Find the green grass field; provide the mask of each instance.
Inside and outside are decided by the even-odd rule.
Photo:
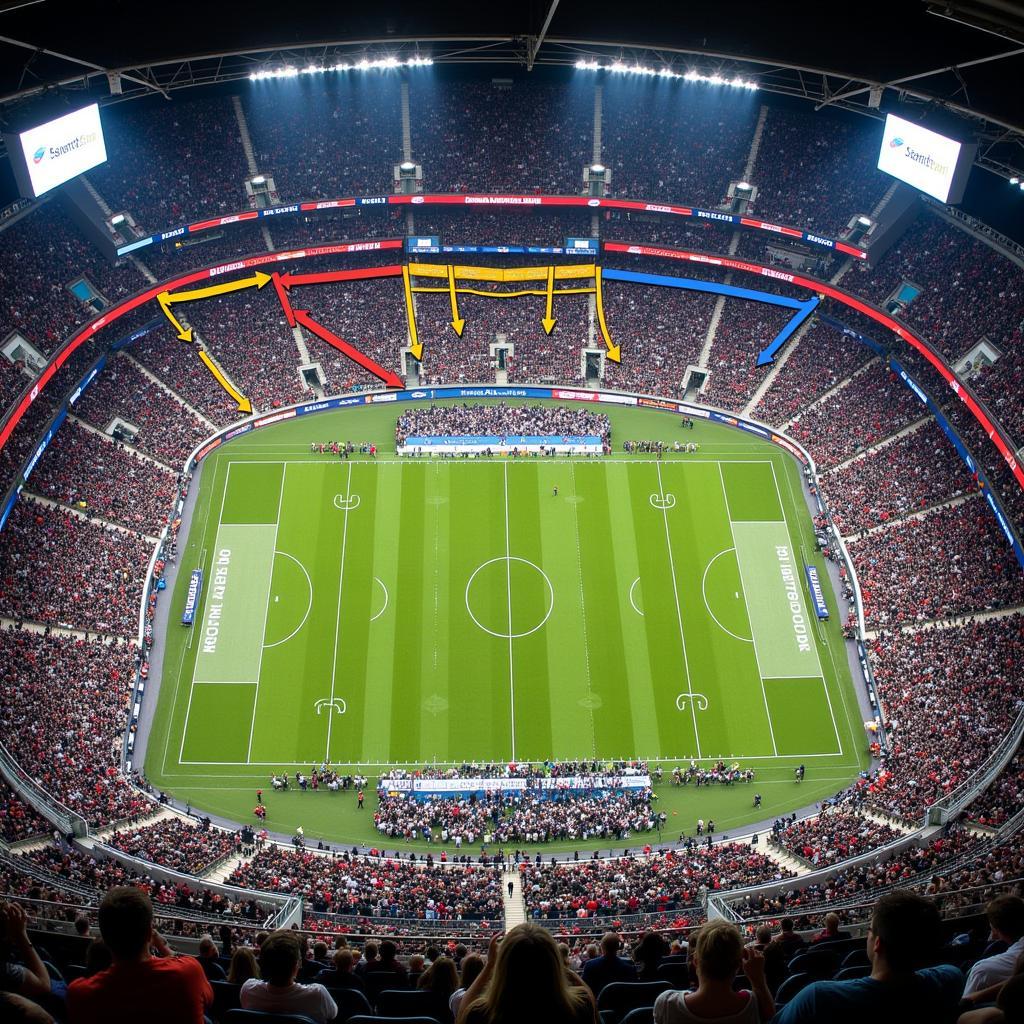
[[[149,779],[199,806],[250,821],[254,790],[275,770],[309,769],[313,764],[359,765],[373,778],[388,764],[517,759],[643,757],[659,763],[723,758],[756,767],[766,815],[835,792],[863,766],[865,743],[837,622],[818,624],[809,605],[803,561],[819,563],[795,464],[771,445],[707,423],[682,436],[674,416],[638,410],[614,410],[612,436],[699,439],[699,455],[541,460],[399,460],[393,456],[393,409],[347,410],[284,423],[231,443],[208,458],[175,593],[158,712],[145,763]],[[376,832],[343,795],[275,794],[269,826],[287,830],[298,824],[327,839],[372,842]],[[718,787],[694,812],[732,826],[752,817],[749,793]],[[309,441],[338,437],[377,439],[384,451],[376,461],[309,455]],[[205,573],[201,610],[193,629],[177,626],[191,568]],[[687,821],[686,791],[663,786],[661,803]],[[809,783],[795,787],[791,768],[804,762]],[[704,813],[707,799],[723,808]]]

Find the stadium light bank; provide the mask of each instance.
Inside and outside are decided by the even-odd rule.
[[[717,74],[705,75],[692,69],[682,74],[668,67],[658,69],[637,63],[626,63],[618,60],[605,65],[598,61],[580,59],[575,64],[576,70],[593,71],[605,71],[618,74],[629,74],[666,79],[679,79],[689,82],[699,82],[712,85],[719,85],[755,91],[760,88],[756,82],[738,77],[728,78]]]
[[[422,67],[433,66],[432,58],[414,57],[402,60],[392,57],[371,59],[365,59],[352,63],[343,62],[331,65],[320,65],[310,64],[300,68],[289,65],[271,69],[260,70],[249,75],[249,81],[296,78],[302,75],[324,74],[330,72],[391,70],[409,67]]]

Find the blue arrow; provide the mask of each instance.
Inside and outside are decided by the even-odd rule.
[[[769,345],[760,352],[756,363],[757,367],[773,363],[776,354],[795,332],[808,318],[819,303],[819,299],[815,296],[801,304],[797,312],[793,317],[782,329]]]

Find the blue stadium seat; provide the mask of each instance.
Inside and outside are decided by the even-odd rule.
[[[844,981],[866,977],[871,974],[872,968],[870,964],[860,964],[842,968],[835,976],[834,980],[839,981]]]
[[[653,1007],[643,1007],[632,1010],[622,1020],[619,1024],[653,1024],[654,1019],[653,1014]]]
[[[783,982],[775,995],[776,1006],[780,1007],[788,1002],[804,988],[817,979],[806,973],[792,975]]]
[[[346,988],[334,988],[326,986],[328,991],[336,1003],[339,1009],[337,1020],[343,1023],[353,1016],[362,1015],[368,1016],[373,1014],[373,1009],[363,992],[356,989]]]
[[[434,993],[426,990],[405,990],[387,989],[379,993],[376,999],[376,1009],[379,1016],[400,1018],[429,1017],[433,1016],[437,1006],[437,998]]]
[[[668,981],[661,980],[650,982],[613,982],[605,986],[598,997],[597,1004],[599,1014],[602,1024],[618,1024],[626,1014],[635,1009],[652,1006],[658,995],[671,988]]]

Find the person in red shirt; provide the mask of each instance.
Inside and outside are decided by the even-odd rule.
[[[67,1003],[69,1024],[136,1024],[143,1016],[148,1024],[201,1024],[213,1001],[212,989],[198,961],[191,957],[176,957],[153,926],[153,907],[148,895],[134,887],[125,886],[109,889],[101,902],[98,913],[100,932],[113,958],[112,966],[88,978],[77,979],[68,986]]]

